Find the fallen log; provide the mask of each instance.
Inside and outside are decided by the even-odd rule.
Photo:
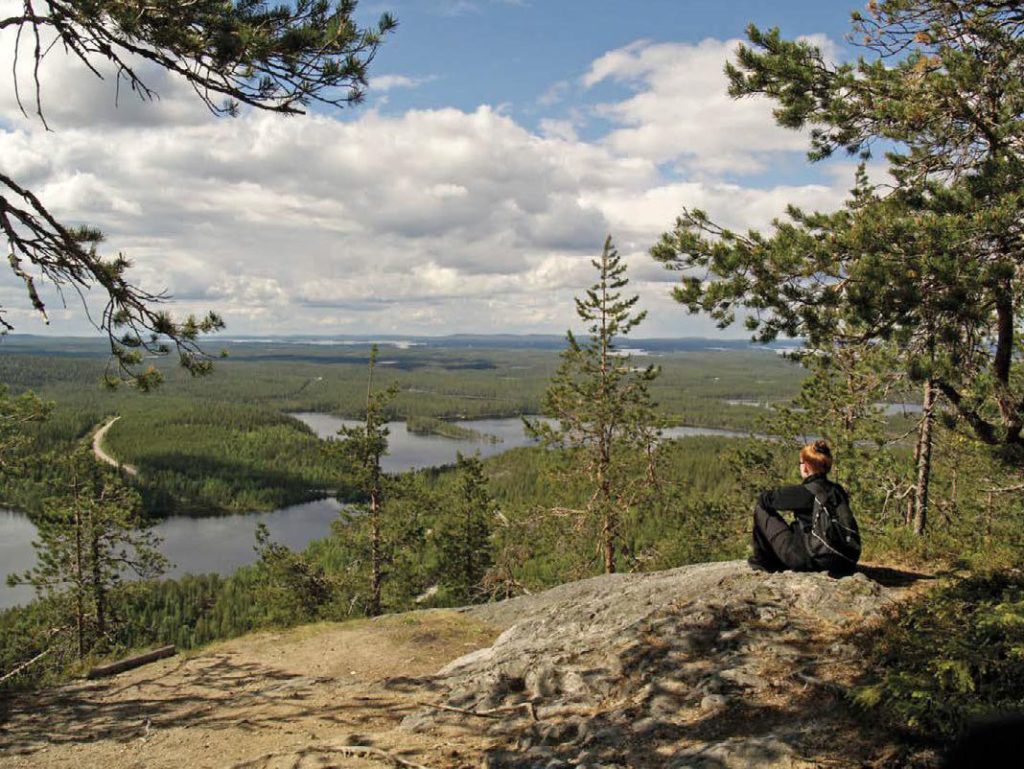
[[[174,645],[168,645],[146,653],[127,658],[111,663],[92,668],[87,674],[87,678],[91,679],[109,676],[144,665],[157,660],[173,656],[177,653]]]

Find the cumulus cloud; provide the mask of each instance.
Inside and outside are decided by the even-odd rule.
[[[712,325],[687,318],[668,300],[666,282],[675,279],[648,258],[645,252],[685,205],[703,207],[732,227],[764,226],[791,201],[812,208],[833,208],[849,181],[757,189],[714,179],[713,171],[757,166],[765,154],[803,148],[801,137],[775,129],[765,105],[729,102],[719,70],[733,43],[710,41],[694,46],[640,43],[606,54],[591,65],[585,85],[614,81],[633,89],[628,98],[599,108],[616,126],[602,139],[581,139],[576,121],[549,116],[532,131],[498,108],[413,110],[394,117],[372,111],[291,118],[251,111],[234,120],[210,117],[187,87],[152,72],[163,98],[156,104],[125,102],[114,110],[112,87],[56,54],[47,60],[42,91],[55,132],[23,117],[7,91],[0,98],[0,154],[4,171],[30,187],[66,222],[97,224],[107,233],[106,249],[131,257],[135,281],[153,291],[168,290],[180,312],[214,309],[226,316],[231,333],[447,333],[459,331],[559,332],[574,322],[572,297],[594,280],[590,261],[611,232],[628,261],[644,305],[652,311],[643,332],[654,334],[711,333]],[[0,271],[0,305],[24,306],[23,290],[9,272]],[[84,331],[73,301],[67,315],[53,302],[56,331]],[[697,171],[691,178],[667,178],[658,167],[667,160]],[[383,75],[373,83],[379,89],[413,86],[397,75]],[[11,313],[20,331],[36,331],[31,312]],[[10,51],[10,36],[0,36],[0,51]],[[56,325],[71,316],[78,325]]]
[[[797,151],[806,148],[806,136],[774,125],[769,101],[759,98],[732,99],[727,93],[727,81],[723,70],[725,62],[732,57],[739,42],[708,39],[698,44],[638,42],[609,52],[594,61],[581,82],[587,89],[606,81],[624,84],[634,91],[628,99],[599,105],[596,112],[618,126],[604,138],[605,144],[621,155],[645,158],[657,163],[676,162],[684,170],[695,170],[713,173],[761,171],[772,153]]]

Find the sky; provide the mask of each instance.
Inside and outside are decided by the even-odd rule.
[[[740,325],[721,331],[706,317],[691,316],[669,296],[679,276],[651,260],[647,252],[685,206],[703,208],[717,221],[735,228],[764,228],[791,203],[818,211],[838,208],[852,184],[854,168],[845,158],[812,165],[806,161],[807,136],[775,126],[767,100],[728,98],[723,68],[750,22],[811,39],[836,61],[853,55],[844,40],[853,3],[830,0],[633,0],[361,0],[357,19],[366,24],[389,10],[400,22],[372,64],[369,90],[363,105],[287,117],[248,109],[236,118],[213,117],[188,86],[162,71],[142,70],[160,100],[145,102],[97,77],[54,47],[40,72],[43,107],[51,130],[19,111],[10,74],[0,88],[0,170],[31,189],[66,223],[97,225],[105,233],[104,252],[129,257],[133,282],[152,292],[167,291],[174,314],[215,310],[227,321],[225,336],[299,334],[561,333],[577,326],[573,302],[597,277],[591,262],[609,234],[629,266],[630,287],[649,314],[635,337],[746,336]],[[43,289],[50,309],[48,326],[32,309],[16,276],[0,269],[0,303],[18,333],[75,335],[93,333],[80,299]],[[0,72],[11,73],[15,33],[0,31]],[[21,93],[32,93],[31,69],[20,67]],[[22,3],[0,0],[0,18]],[[22,62],[32,53],[23,40]]]

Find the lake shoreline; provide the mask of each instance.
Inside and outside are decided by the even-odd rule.
[[[301,550],[311,541],[329,535],[331,525],[345,505],[329,494],[312,494],[310,499],[266,511],[252,510],[210,514],[174,514],[154,520],[154,531],[164,539],[160,549],[175,566],[163,576],[173,578],[187,574],[217,573],[225,576],[256,560],[254,531],[258,522],[267,525],[273,540],[295,550]],[[537,443],[524,432],[522,417],[465,420],[467,427],[477,434],[498,437],[500,441],[420,435],[407,431],[405,421],[391,421],[390,450],[383,463],[386,473],[397,473],[454,466],[459,453],[478,453],[485,458]],[[0,535],[3,576],[12,572],[24,572],[35,564],[35,553],[31,544],[36,529],[28,514],[14,510],[1,510]],[[324,440],[333,438],[341,426],[358,426],[361,422],[318,412],[297,412],[286,414],[301,422]],[[680,426],[665,429],[667,439],[713,435],[733,439],[750,437],[750,433],[700,427]],[[30,588],[0,588],[0,610],[23,603],[34,596]]]

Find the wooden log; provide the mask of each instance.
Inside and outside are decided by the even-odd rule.
[[[174,645],[168,645],[146,653],[127,658],[105,665],[94,667],[87,673],[87,678],[93,679],[112,675],[144,665],[157,660],[173,656],[177,653]]]

